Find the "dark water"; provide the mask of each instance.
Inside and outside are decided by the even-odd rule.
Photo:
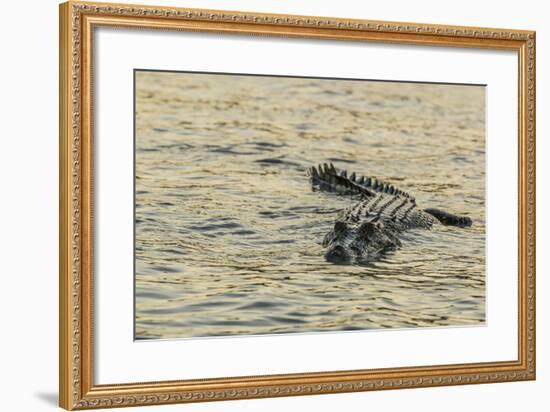
[[[174,338],[221,335],[286,333],[361,329],[477,325],[485,321],[485,88],[478,86],[461,86],[171,73],[137,72],[136,85],[136,338]],[[336,213],[352,203],[349,198],[312,191],[305,171],[313,164],[331,161],[338,167],[383,179],[413,194],[421,207],[435,207],[470,216],[475,224],[469,229],[436,226],[433,230],[408,232],[401,249],[368,266],[335,266],[324,261],[320,241],[335,221]]]

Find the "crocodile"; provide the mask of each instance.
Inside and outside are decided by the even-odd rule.
[[[358,198],[357,202],[340,213],[332,229],[325,235],[322,244],[326,249],[324,257],[327,261],[337,264],[367,263],[377,259],[386,252],[399,248],[402,244],[400,238],[403,232],[412,229],[431,229],[434,224],[440,224],[466,228],[472,225],[472,219],[467,216],[456,215],[439,209],[431,208],[421,209],[413,196],[391,184],[383,182],[373,177],[357,176],[354,172],[348,176],[347,170],[339,170],[331,163],[309,168],[309,174],[313,189],[349,195]]]

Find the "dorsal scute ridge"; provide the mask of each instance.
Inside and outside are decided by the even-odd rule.
[[[313,166],[309,171],[313,184],[330,190],[339,191],[343,190],[352,194],[363,194],[372,195],[376,192],[402,196],[409,198],[414,202],[414,198],[404,191],[392,185],[381,181],[373,177],[362,176],[358,177],[354,171],[348,178],[347,170],[339,170],[331,163],[326,163],[317,167]]]

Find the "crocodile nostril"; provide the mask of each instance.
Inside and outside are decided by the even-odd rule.
[[[350,261],[351,257],[350,253],[342,246],[338,245],[327,251],[325,255],[326,260],[330,262],[337,263],[344,263]]]

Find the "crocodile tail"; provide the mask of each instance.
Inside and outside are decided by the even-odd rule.
[[[352,194],[366,194],[373,197],[376,193],[384,193],[403,196],[415,200],[412,196],[390,184],[385,183],[380,181],[375,178],[362,176],[358,178],[354,172],[348,177],[347,170],[337,170],[332,163],[320,165],[316,168],[315,166],[309,169],[309,174],[311,177],[313,186],[317,186],[324,190],[342,192]]]
[[[443,225],[447,225],[461,227],[468,227],[472,225],[472,220],[470,217],[466,216],[455,215],[438,209],[429,208],[424,210],[425,212],[433,216],[440,221]]]
[[[342,173],[339,174],[332,163],[329,165],[325,163],[324,165],[320,165],[316,168],[315,166],[311,167],[308,172],[313,186],[318,187],[322,190],[354,195],[354,194],[361,195],[365,195],[369,197],[375,196],[375,192],[366,187],[364,187],[356,182],[348,178],[346,174]]]

